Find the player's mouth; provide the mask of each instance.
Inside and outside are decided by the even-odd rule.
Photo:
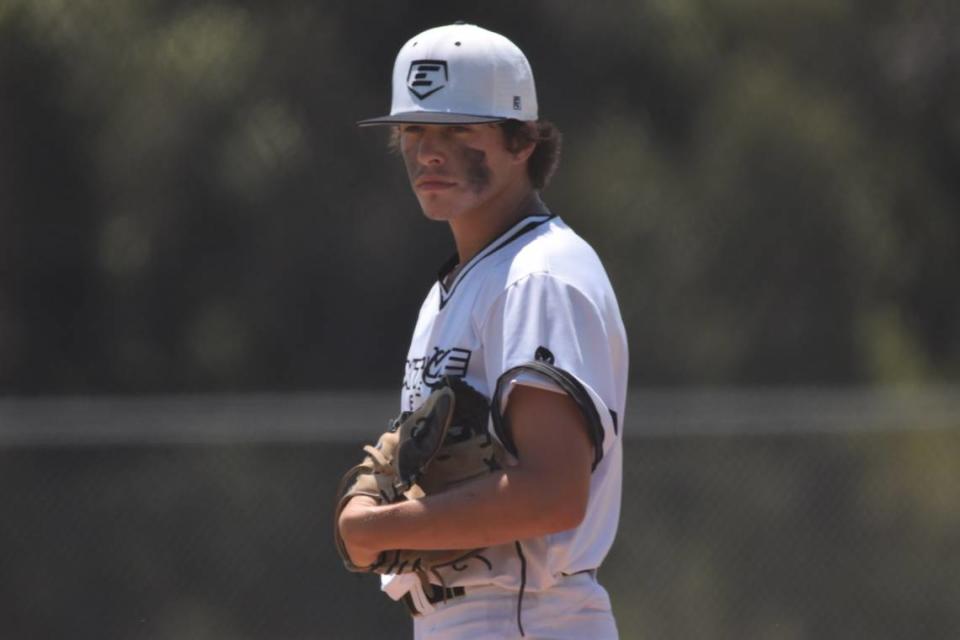
[[[424,191],[429,192],[436,191],[440,191],[452,188],[456,186],[456,182],[433,176],[426,176],[417,179],[414,186],[419,191]]]

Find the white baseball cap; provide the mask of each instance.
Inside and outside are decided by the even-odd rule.
[[[391,113],[387,116],[358,121],[359,126],[386,125],[406,123],[433,124],[474,124],[514,119],[533,122],[539,118],[534,78],[529,62],[519,48],[504,36],[470,24],[459,23],[427,30],[408,41],[401,49],[396,59],[393,72]]]

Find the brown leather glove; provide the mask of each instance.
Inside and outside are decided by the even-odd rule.
[[[436,575],[436,568],[452,565],[478,554],[483,549],[461,550],[395,550],[382,552],[374,564],[364,567],[355,565],[349,557],[339,531],[339,516],[349,500],[358,495],[367,495],[384,504],[440,493],[455,485],[502,468],[505,452],[488,432],[489,405],[485,397],[460,379],[446,377],[415,412],[402,414],[394,420],[390,429],[380,436],[376,446],[365,445],[366,456],[361,463],[348,471],[340,482],[334,516],[334,536],[338,550],[348,570],[359,572],[394,573],[417,572],[426,582],[428,574]]]

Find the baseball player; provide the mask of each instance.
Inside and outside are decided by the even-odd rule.
[[[490,435],[509,452],[509,464],[439,494],[384,505],[367,495],[350,498],[335,524],[353,565],[373,565],[382,552],[393,549],[484,549],[473,557],[438,570],[426,585],[413,574],[382,575],[382,590],[410,607],[417,640],[533,638],[605,640],[618,637],[608,595],[596,575],[616,535],[621,497],[623,420],[627,382],[627,345],[617,301],[603,266],[591,247],[545,206],[539,195],[557,162],[560,135],[552,124],[539,120],[534,78],[526,56],[507,38],[474,25],[459,23],[423,31],[404,45],[395,60],[391,114],[357,124],[391,126],[415,194],[426,217],[449,224],[457,248],[423,302],[410,345],[401,394],[401,410],[415,411],[446,376],[460,379],[488,398],[491,406]]]

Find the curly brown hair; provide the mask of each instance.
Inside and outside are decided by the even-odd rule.
[[[497,123],[504,133],[506,149],[515,153],[530,144],[537,144],[527,163],[527,171],[532,187],[537,190],[543,189],[549,182],[559,164],[561,151],[562,133],[552,122],[545,120],[528,122],[511,119]],[[393,152],[400,152],[400,127],[392,127],[388,145]]]

